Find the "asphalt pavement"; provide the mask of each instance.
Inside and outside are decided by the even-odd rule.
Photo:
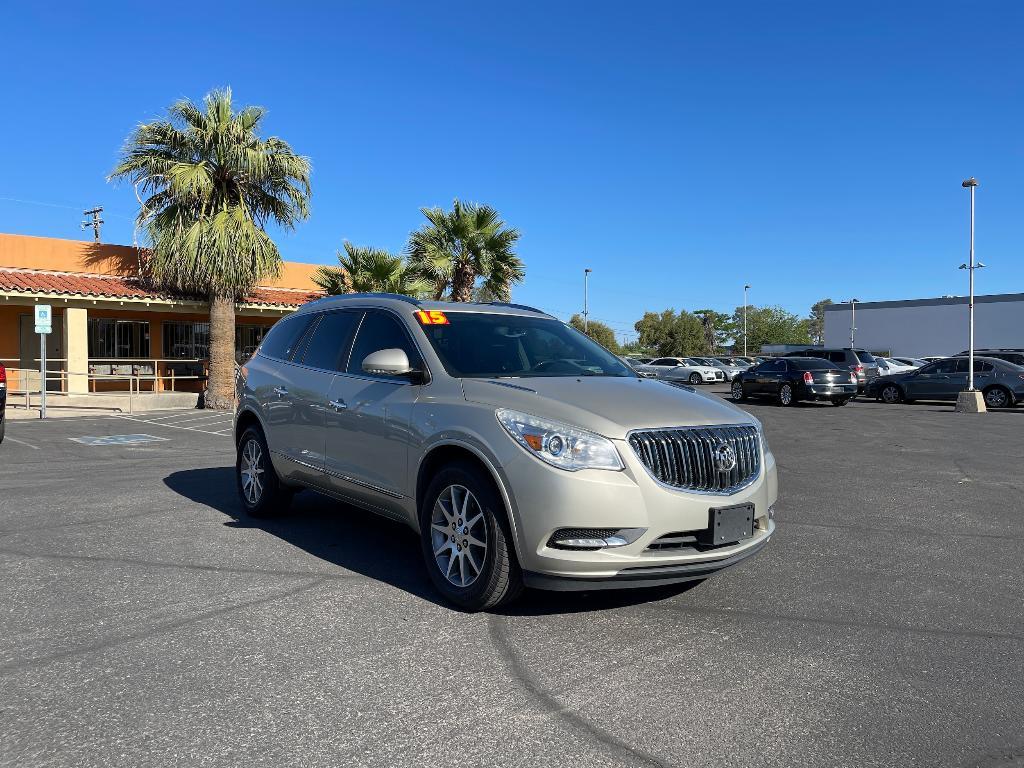
[[[889,406],[857,401],[845,407],[746,405],[762,422],[779,464],[781,494],[776,537],[762,554],[693,588],[582,594],[531,593],[506,613],[467,615],[445,606],[429,585],[414,534],[397,524],[304,492],[288,516],[268,523],[243,518],[235,498],[230,420],[226,414],[192,412],[10,422],[0,456],[0,761],[5,766],[647,766],[980,766],[1024,766],[1024,595],[1023,408],[978,416],[953,413],[950,405]]]

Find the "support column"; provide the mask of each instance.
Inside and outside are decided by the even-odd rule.
[[[63,333],[63,344],[68,383],[67,392],[80,394],[88,392],[88,310],[84,308],[65,308],[64,312]]]

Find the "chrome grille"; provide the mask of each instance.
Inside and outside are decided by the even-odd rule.
[[[664,484],[681,489],[714,494],[731,494],[752,483],[760,474],[760,453],[757,427],[750,425],[717,426],[635,431],[629,435],[629,442],[636,454],[654,478]],[[723,465],[728,464],[729,448],[735,457],[735,466],[726,470]]]

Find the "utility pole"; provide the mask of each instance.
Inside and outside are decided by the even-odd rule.
[[[969,271],[969,335],[968,388],[958,395],[956,410],[963,412],[982,412],[986,410],[984,400],[976,390],[974,384],[974,294],[975,270],[986,267],[982,262],[975,262],[974,240],[975,220],[975,190],[978,185],[976,178],[972,177],[962,182],[962,187],[970,189],[969,258],[968,262],[960,265],[959,269]]]
[[[743,323],[743,354],[745,358],[747,355],[747,320],[748,298],[748,291],[752,286],[748,284],[744,284],[744,300]]]
[[[83,215],[92,217],[91,220],[86,220],[80,223],[83,231],[91,226],[93,230],[95,243],[99,243],[101,239],[101,226],[105,221],[99,217],[103,210],[103,206],[98,206],[91,209],[83,211]]]
[[[588,301],[588,286],[589,274],[593,271],[589,268],[585,268],[584,273],[584,289],[584,309],[583,313],[584,327],[584,332],[587,333],[588,329],[588,320],[589,316]]]

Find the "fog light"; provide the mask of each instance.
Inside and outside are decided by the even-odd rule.
[[[547,543],[549,547],[562,549],[595,550],[612,547],[621,547],[635,542],[647,529],[641,528],[613,529],[576,529],[568,528],[557,530],[552,534]]]

